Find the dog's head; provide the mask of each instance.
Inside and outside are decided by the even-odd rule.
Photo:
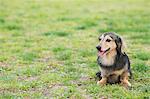
[[[101,56],[105,55],[113,51],[116,51],[120,53],[124,53],[123,49],[124,47],[123,40],[120,38],[122,37],[120,37],[114,33],[110,32],[109,33],[105,33],[101,35],[98,39],[99,39],[99,43],[96,47],[98,51],[98,55]]]

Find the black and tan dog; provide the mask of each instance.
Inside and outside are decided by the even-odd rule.
[[[111,33],[106,33],[102,34],[99,38],[99,43],[96,47],[98,51],[98,56],[97,61],[101,68],[100,72],[99,72],[96,74],[100,79],[101,80],[96,83],[102,85],[103,85],[107,83],[114,84],[112,83],[117,83],[121,82],[122,85],[126,87],[126,88],[131,87],[131,85],[128,80],[130,75],[132,75],[130,67],[130,62],[128,57],[124,51],[123,50],[124,45],[123,41],[119,36],[114,33],[109,32]]]

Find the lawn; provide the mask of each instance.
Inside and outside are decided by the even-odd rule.
[[[73,0],[4,0],[0,0],[0,99],[20,99],[24,98],[29,99],[42,98],[51,98],[64,99],[68,98],[75,99],[85,99],[108,98],[125,99],[123,98],[134,99],[150,99],[150,0]],[[101,87],[96,84],[97,80],[94,75],[99,69],[96,61],[97,57],[97,51],[95,47],[98,43],[98,36],[105,32],[109,32],[111,31],[116,32],[124,38],[127,45],[126,51],[129,56],[133,73],[133,79],[130,80],[132,87],[129,91],[118,85],[109,85]]]

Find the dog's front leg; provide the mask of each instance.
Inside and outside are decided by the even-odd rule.
[[[125,72],[121,75],[121,79],[119,80],[121,80],[121,84],[126,88],[132,87],[131,86],[131,85],[129,81],[128,80],[128,72],[127,71]]]
[[[96,83],[99,85],[105,85],[107,82],[107,77],[102,77],[102,79]]]

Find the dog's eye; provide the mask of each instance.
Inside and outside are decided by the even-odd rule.
[[[108,39],[107,38],[106,42],[110,42],[112,40]]]
[[[99,38],[99,41],[101,41],[101,38]]]

